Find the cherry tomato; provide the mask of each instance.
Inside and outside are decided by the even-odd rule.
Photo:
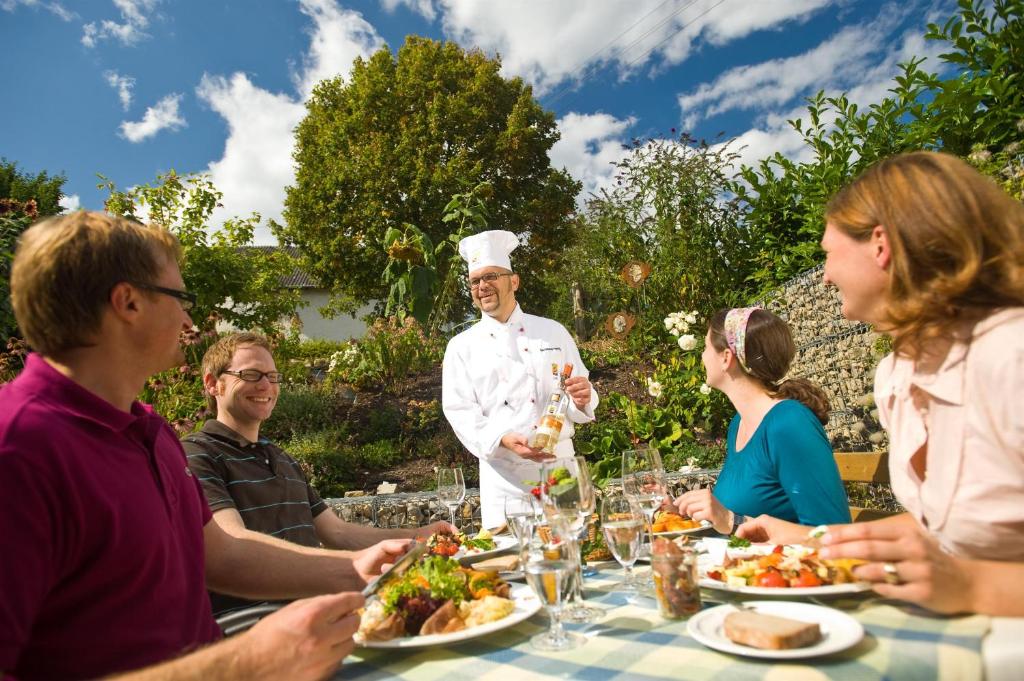
[[[706,572],[707,577],[714,580],[720,581],[724,581],[722,572],[713,570]]]
[[[783,553],[784,545],[779,544],[775,546],[772,552],[774,554],[779,554],[781,555]]]
[[[798,576],[790,580],[790,586],[795,587],[814,587],[822,585],[822,580],[812,571],[810,569],[802,568],[799,572]]]
[[[778,570],[773,569],[769,569],[756,576],[754,586],[763,587],[785,587],[789,586],[785,578]]]

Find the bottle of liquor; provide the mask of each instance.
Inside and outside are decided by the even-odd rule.
[[[551,395],[544,413],[530,442],[530,446],[550,454],[554,454],[554,449],[565,421],[570,399],[564,388],[565,381],[572,375],[573,365],[567,362],[564,366],[559,378],[557,388]]]

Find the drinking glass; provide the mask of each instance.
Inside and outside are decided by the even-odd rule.
[[[531,494],[505,496],[505,515],[506,523],[510,531],[518,541],[521,547],[529,540],[538,517],[542,514],[538,500]]]
[[[533,524],[530,539],[523,544],[521,558],[526,579],[548,612],[551,622],[549,630],[531,637],[531,644],[537,649],[547,651],[562,651],[577,647],[586,640],[578,634],[567,632],[562,627],[561,618],[564,597],[572,582],[576,563],[572,549],[574,535],[566,524],[558,516]]]
[[[646,517],[649,536],[649,541],[653,541],[652,527],[654,514],[669,496],[666,476],[659,453],[655,448],[628,450],[623,453],[622,466],[622,482],[625,495],[635,501]]]
[[[544,463],[541,470],[541,502],[544,514],[551,521],[555,519],[567,527],[571,538],[569,549],[572,553],[575,561],[575,582],[572,587],[572,604],[561,617],[566,621],[578,623],[593,623],[605,613],[601,610],[587,605],[583,599],[581,562],[579,541],[588,528],[588,524],[595,509],[595,494],[585,459],[580,456]]]
[[[624,578],[620,590],[628,592],[636,592],[640,590],[635,580],[632,568],[639,554],[644,530],[644,515],[636,503],[627,496],[608,496],[602,501],[601,512],[602,529],[606,544],[616,560],[624,568]]]
[[[466,490],[462,469],[455,466],[455,468],[439,468],[437,474],[437,490],[439,502],[449,509],[451,525],[455,525],[455,509],[461,505],[465,497]]]

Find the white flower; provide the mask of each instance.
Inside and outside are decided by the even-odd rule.
[[[674,327],[674,319],[670,316],[664,319],[664,324],[666,330],[671,332]]]
[[[648,393],[651,397],[658,398],[662,395],[663,389],[662,384],[650,378],[647,381],[647,387]]]
[[[685,351],[689,351],[694,350],[697,346],[697,340],[695,336],[691,334],[684,335],[681,335],[678,340],[678,344],[681,349]]]
[[[691,311],[685,315],[685,321],[691,324],[696,323],[697,319],[697,311]]]
[[[699,389],[699,392],[704,395],[710,395],[712,388],[706,383],[702,383]]]

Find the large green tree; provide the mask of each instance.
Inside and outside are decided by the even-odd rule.
[[[500,76],[500,61],[475,50],[467,51],[452,43],[409,37],[396,56],[385,47],[366,60],[356,59],[350,78],[324,81],[316,87],[297,131],[295,185],[288,188],[284,214],[286,225],[276,228],[280,239],[300,246],[314,275],[354,303],[383,298],[386,290],[380,276],[388,262],[383,241],[388,228],[417,225],[434,243],[441,243],[456,226],[441,219],[451,197],[481,182],[488,182],[493,190],[487,201],[491,227],[512,230],[527,241],[516,254],[517,269],[525,276],[523,299],[534,311],[546,309],[549,293],[529,283],[556,264],[580,187],[565,171],[551,168],[548,152],[559,136],[553,115],[541,108],[520,78],[507,79]],[[438,279],[445,280],[453,253],[443,252],[436,263]]]
[[[61,211],[60,202],[66,177],[62,175],[51,176],[45,171],[34,174],[19,171],[16,164],[0,157],[0,343],[5,342],[7,338],[18,334],[11,304],[9,287],[10,267],[16,243],[22,232],[38,218],[56,214]]]
[[[282,289],[280,280],[293,272],[296,262],[285,251],[252,248],[253,233],[261,218],[258,214],[226,220],[219,229],[212,229],[209,220],[222,195],[204,175],[179,175],[172,170],[152,185],[143,184],[121,192],[106,177],[100,187],[110,191],[105,207],[111,213],[135,219],[144,211],[150,221],[165,226],[176,235],[182,246],[184,259],[182,273],[186,287],[197,295],[198,302],[192,313],[193,320],[202,329],[212,328],[216,319],[223,319],[238,328],[274,332],[280,319],[294,314],[300,302],[298,292]]]

